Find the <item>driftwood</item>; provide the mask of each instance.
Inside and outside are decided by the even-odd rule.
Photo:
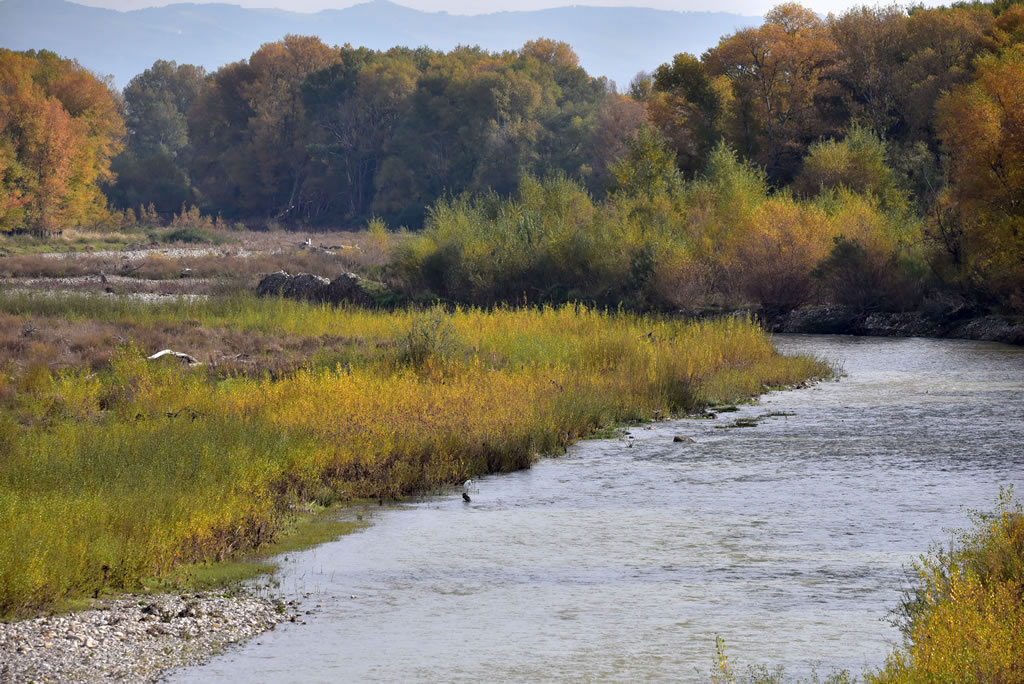
[[[161,358],[165,356],[172,356],[179,359],[190,366],[201,365],[195,358],[190,355],[180,352],[176,352],[170,349],[164,349],[148,357],[147,360],[153,360]]]

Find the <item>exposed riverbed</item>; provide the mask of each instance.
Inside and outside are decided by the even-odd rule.
[[[456,492],[378,513],[369,529],[286,559],[279,577],[283,593],[314,594],[303,607],[315,610],[304,625],[286,625],[201,667],[178,671],[171,681],[507,680],[568,679],[700,679],[713,660],[715,634],[723,636],[732,661],[785,666],[789,676],[880,666],[899,633],[886,622],[887,611],[897,605],[907,563],[968,521],[964,507],[990,509],[1001,485],[1022,484],[1024,473],[1024,348],[949,340],[779,336],[783,351],[817,354],[838,362],[848,375],[807,389],[766,395],[760,403],[708,420],[686,420],[630,429],[631,437],[578,443],[563,457],[543,460],[529,471],[483,478],[469,505]],[[678,434],[694,442],[672,442]]]

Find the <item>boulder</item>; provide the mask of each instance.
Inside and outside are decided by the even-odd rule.
[[[286,285],[290,282],[291,276],[283,270],[264,276],[260,281],[257,287],[256,292],[258,296],[281,296],[284,292]]]
[[[381,283],[365,279],[354,273],[344,273],[332,281],[320,276],[306,273],[290,275],[282,270],[263,277],[255,289],[258,296],[281,296],[292,299],[336,304],[349,303],[361,306],[393,306],[398,296]]]
[[[942,335],[945,327],[928,320],[922,314],[915,312],[907,313],[874,313],[867,316],[863,324],[863,331],[866,335],[892,337],[903,337],[926,336],[938,337]]]
[[[329,279],[319,276],[306,273],[301,273],[291,277],[284,287],[282,292],[283,296],[296,300],[319,301],[321,298],[321,293],[330,283]]]
[[[323,301],[335,304],[346,302],[364,306],[372,306],[377,303],[370,282],[351,272],[342,274],[326,285],[320,294]]]

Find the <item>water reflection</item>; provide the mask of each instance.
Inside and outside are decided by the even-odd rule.
[[[790,675],[880,665],[897,634],[883,619],[898,599],[904,564],[967,520],[962,506],[989,508],[1002,484],[1019,483],[1024,472],[1024,350],[1000,345],[956,341],[780,336],[776,343],[785,351],[817,354],[841,363],[848,376],[809,389],[768,395],[758,404],[708,420],[688,420],[631,429],[632,439],[585,442],[524,472],[481,479],[469,505],[458,492],[378,514],[369,530],[290,558],[282,576],[285,591],[312,594],[308,624],[284,627],[203,667],[177,673],[176,681],[236,680],[289,681],[481,679],[694,679],[709,672],[716,633],[724,637],[734,660],[784,665]],[[753,427],[726,427],[768,414]],[[674,443],[675,435],[691,437],[694,443]]]

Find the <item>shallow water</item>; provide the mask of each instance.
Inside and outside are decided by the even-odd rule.
[[[968,522],[965,507],[991,509],[1002,485],[1021,484],[1024,472],[1024,349],[995,344],[944,340],[778,336],[783,351],[818,354],[841,364],[847,376],[803,390],[768,394],[758,404],[709,420],[684,420],[631,429],[631,438],[580,442],[563,457],[543,460],[529,471],[482,478],[470,505],[457,492],[375,514],[370,529],[291,557],[282,565],[281,590],[290,595],[311,594],[306,625],[287,625],[202,667],[177,672],[172,681],[233,681],[657,679],[705,679],[714,656],[715,634],[724,637],[731,663],[784,665],[788,676],[879,666],[899,634],[885,619],[899,599],[906,563]],[[728,428],[736,419],[770,414],[754,427]],[[690,436],[695,443],[673,443],[674,435]]]

